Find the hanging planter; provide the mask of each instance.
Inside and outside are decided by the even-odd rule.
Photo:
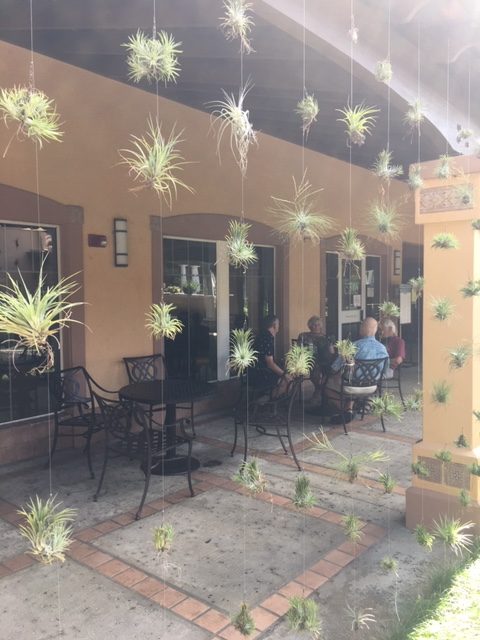
[[[423,179],[421,175],[421,166],[416,165],[410,167],[409,171],[408,184],[409,188],[413,191],[418,190],[423,188],[424,184]]]
[[[451,369],[460,369],[464,367],[466,363],[472,352],[472,349],[467,345],[460,345],[455,348],[449,351],[449,365]]]
[[[403,167],[400,165],[391,165],[392,157],[392,152],[387,149],[380,151],[373,165],[373,170],[376,176],[388,183],[394,178],[403,175]]]
[[[147,322],[146,326],[151,332],[154,337],[158,339],[165,338],[172,340],[174,340],[177,334],[181,333],[183,329],[183,324],[179,319],[172,315],[176,308],[173,304],[169,304],[162,302],[158,304],[152,304],[146,315]]]
[[[464,184],[458,186],[455,191],[456,196],[463,206],[469,207],[474,205],[474,188],[472,184]]]
[[[377,62],[375,69],[375,77],[378,82],[382,82],[387,84],[391,81],[393,74],[392,66],[389,59],[385,59]]]
[[[164,31],[158,32],[154,37],[150,37],[139,29],[136,34],[129,37],[128,42],[122,45],[127,49],[127,62],[129,69],[129,78],[137,83],[144,79],[150,82],[175,82],[179,75],[180,67],[177,56],[183,52],[180,48],[182,43],[175,42],[173,36]]]
[[[391,494],[396,486],[396,483],[390,472],[380,474],[378,479],[380,483],[383,487],[386,494]]]
[[[258,460],[254,458],[250,461],[243,461],[237,474],[233,478],[233,480],[245,488],[253,494],[262,493],[266,487],[267,481],[259,465]]]
[[[300,117],[302,121],[302,130],[305,138],[307,138],[311,125],[316,122],[319,111],[318,103],[313,94],[311,95],[307,93],[297,104],[295,111]]]
[[[365,246],[359,238],[356,230],[352,228],[346,228],[341,234],[337,247],[338,250],[342,258],[348,263],[352,264],[356,261],[362,260],[365,256]]]
[[[400,309],[398,305],[390,301],[384,301],[378,306],[379,312],[381,319],[385,319],[398,318],[400,317]]]
[[[300,509],[309,509],[316,505],[316,499],[311,489],[311,484],[309,479],[304,473],[297,476],[295,483],[295,493],[292,501],[295,506]]]
[[[373,127],[377,118],[376,114],[380,111],[378,108],[366,106],[364,102],[354,107],[348,106],[343,109],[335,109],[344,116],[337,121],[345,123],[347,127],[346,132],[348,136],[349,143],[361,146],[365,143],[366,135],[370,135]]]
[[[405,399],[405,409],[412,411],[421,411],[423,407],[423,389],[415,389],[414,393]]]
[[[454,175],[452,160],[448,155],[449,154],[444,154],[439,157],[439,163],[435,170],[435,177],[442,179],[448,179]]]
[[[451,387],[448,383],[444,381],[439,381],[441,382],[434,383],[432,393],[431,399],[434,404],[440,404],[444,405],[448,403],[451,395]]]
[[[442,451],[435,452],[434,457],[443,463],[450,463],[452,460],[452,455],[450,451],[446,450],[440,450]]]
[[[386,393],[381,396],[375,397],[371,401],[371,410],[372,414],[379,418],[392,417],[400,421],[403,416],[403,405],[395,399],[393,395],[389,393]]]
[[[257,353],[253,348],[254,340],[252,332],[250,329],[233,329],[230,341],[230,357],[228,361],[228,367],[240,375],[244,373],[248,368],[253,366],[257,360]]]
[[[353,514],[349,514],[342,517],[342,523],[345,535],[351,542],[356,543],[360,542],[363,536],[362,528],[363,524],[357,516]]]
[[[339,340],[335,343],[335,347],[339,356],[347,363],[353,363],[355,358],[356,353],[358,349],[354,343],[348,339],[342,339],[344,340]]]
[[[375,615],[372,613],[373,609],[371,608],[362,609],[354,607],[347,606],[347,611],[349,616],[351,620],[351,630],[356,632],[362,629],[370,629],[370,625],[376,622]]]
[[[470,280],[460,291],[465,298],[469,298],[473,297],[480,296],[480,280]]]
[[[309,377],[315,363],[315,358],[311,346],[309,345],[294,344],[290,348],[285,357],[285,369],[287,374],[295,378],[298,377]]]
[[[440,321],[444,321],[449,319],[452,317],[454,310],[454,305],[449,299],[445,298],[432,298],[431,304],[434,318]]]
[[[289,628],[294,631],[303,631],[309,633],[311,638],[316,639],[320,638],[322,627],[319,617],[318,604],[314,601],[310,599],[297,596],[293,596],[289,601],[290,606],[286,615]]]
[[[232,617],[232,623],[235,629],[242,635],[247,637],[254,633],[255,629],[255,622],[246,603],[242,603],[240,610],[236,615]]]
[[[425,548],[429,551],[431,551],[433,547],[435,540],[435,536],[426,529],[427,528],[420,524],[416,526],[414,533],[417,541],[419,545]]]
[[[474,133],[472,129],[466,128],[461,125],[462,124],[457,124],[457,133],[456,140],[458,144],[463,142],[465,147],[468,148],[470,145],[470,140]]]
[[[459,501],[462,507],[464,508],[469,507],[472,501],[471,497],[469,493],[466,489],[461,489],[460,493],[459,494]]]
[[[221,20],[220,26],[224,33],[227,40],[240,40],[241,46],[241,52],[248,54],[253,52],[250,37],[251,30],[254,25],[253,18],[248,14],[253,4],[244,0],[224,0],[223,3],[225,13]]]
[[[425,121],[424,106],[420,99],[416,99],[411,102],[409,102],[409,106],[404,116],[403,121],[413,135],[415,129],[420,136],[420,132],[421,124]]]
[[[476,219],[471,222],[473,230],[480,230],[480,219]]]
[[[237,268],[241,268],[245,272],[250,265],[257,261],[258,258],[253,244],[248,241],[248,232],[251,226],[246,223],[233,220],[229,224],[229,231],[225,239],[227,246],[227,251],[230,264]]]
[[[411,468],[413,473],[419,477],[425,479],[425,478],[429,477],[429,471],[427,467],[424,462],[420,461],[419,461],[412,463]]]
[[[454,234],[447,232],[436,234],[432,239],[431,247],[437,249],[459,249],[459,242],[457,238]]]
[[[391,572],[395,574],[396,576],[398,573],[398,561],[392,557],[390,556],[386,556],[382,559],[381,564],[381,568],[387,573]]]
[[[370,205],[369,213],[368,216],[370,224],[375,233],[379,236],[381,240],[387,243],[398,237],[401,226],[401,221],[396,206],[392,203],[377,200]]]
[[[418,297],[422,296],[425,282],[423,276],[419,276],[417,277],[411,278],[408,282],[412,289],[412,293],[413,293]]]
[[[468,448],[469,444],[464,435],[465,434],[460,434],[458,438],[454,441],[455,446],[459,448]]]
[[[174,537],[175,532],[173,526],[170,524],[164,524],[154,528],[153,535],[153,541],[154,547],[157,552],[162,553],[169,550],[172,544]]]
[[[473,522],[461,523],[460,520],[440,515],[438,522],[434,520],[434,529],[436,538],[444,542],[445,547],[449,547],[455,554],[462,556],[464,551],[468,551],[473,542],[473,535],[464,532],[475,526]]]

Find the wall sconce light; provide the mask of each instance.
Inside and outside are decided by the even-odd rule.
[[[401,274],[401,251],[399,250],[394,250],[393,255],[393,275],[396,276],[400,276]]]
[[[128,255],[127,232],[127,220],[123,218],[114,218],[114,245],[115,267],[128,267]]]

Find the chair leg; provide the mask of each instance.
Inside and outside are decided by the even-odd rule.
[[[276,431],[285,455],[288,455],[288,451],[283,441],[283,438],[281,434],[280,433],[279,425],[275,425]]]
[[[106,442],[105,447],[104,459],[101,474],[97,488],[96,492],[94,495],[93,499],[96,503],[97,502],[103,483],[106,471],[107,464],[108,460],[108,446]]]
[[[141,500],[139,507],[135,516],[135,520],[140,519],[150,482],[151,474],[152,462],[150,445],[146,445],[148,446],[147,454],[147,458],[145,468],[145,475],[144,488]]]
[[[93,469],[91,457],[91,442],[92,432],[89,432],[86,437],[86,443],[85,448],[87,456],[87,461],[91,479],[95,479],[95,475]]]
[[[48,468],[55,452],[58,440],[59,434],[59,427],[57,419],[55,419],[55,424],[54,431],[53,440],[50,452],[49,453],[49,458],[46,463],[45,468]]]
[[[403,408],[406,409],[406,407],[402,391],[400,379],[398,382],[398,387],[399,393],[401,400]]]
[[[291,437],[290,428],[289,424],[287,424],[287,429],[286,427],[287,432],[287,436],[292,456],[296,464],[299,471],[303,470],[302,469],[300,464],[297,458],[294,447]]]
[[[192,432],[193,437],[195,438],[196,436],[194,421],[194,407],[192,402],[190,409],[190,416]]]
[[[234,418],[234,440],[232,448],[230,455],[233,457],[233,456],[235,452],[237,443],[238,435],[238,424],[236,418]]]
[[[382,414],[380,417],[381,421],[381,425],[382,425],[383,432],[386,432],[386,430],[384,422],[384,417]]]
[[[191,475],[191,462],[192,446],[192,442],[190,439],[188,443],[187,464],[187,476],[190,493],[191,497],[195,495],[192,484]]]

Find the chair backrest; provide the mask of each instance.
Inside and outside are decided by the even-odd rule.
[[[77,366],[60,370],[57,374],[53,374],[53,382],[51,390],[55,404],[55,409],[60,410],[65,407],[81,404],[82,405],[90,405],[92,402],[92,388],[89,375],[83,366]]]
[[[132,403],[121,400],[112,400],[101,396],[93,392],[94,399],[99,407],[102,417],[102,423],[105,430],[113,437],[118,440],[126,440],[132,429],[132,418],[133,408]]]
[[[368,360],[356,359],[353,365],[345,365],[342,376],[342,382],[350,386],[363,387],[368,387],[376,385],[381,381],[382,377],[388,366],[389,358],[385,357],[386,358],[370,359]]]
[[[128,378],[130,383],[143,382],[153,380],[159,380],[167,377],[167,370],[164,354],[153,354],[148,356],[128,357],[123,358],[126,367]]]

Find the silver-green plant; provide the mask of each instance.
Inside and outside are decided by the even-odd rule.
[[[290,606],[286,615],[288,624],[290,629],[296,631],[304,631],[309,633],[311,638],[315,640],[320,638],[322,625],[319,617],[318,604],[314,601],[310,599],[298,596],[294,596],[289,600]]]
[[[349,105],[343,109],[335,109],[344,116],[337,121],[345,123],[349,143],[361,146],[365,143],[366,135],[370,135],[373,127],[377,118],[376,114],[380,112],[379,108],[367,106],[364,102],[353,107]]]
[[[425,526],[419,523],[415,528],[414,533],[417,541],[419,545],[425,548],[429,551],[431,551],[436,538],[434,534],[429,532]]]
[[[469,280],[465,286],[460,290],[464,297],[467,298],[476,296],[480,296],[480,280]]]
[[[461,505],[463,508],[467,508],[471,503],[471,497],[467,489],[462,489],[459,493],[459,501]]]
[[[479,410],[475,410],[472,412],[477,421],[480,421],[480,412]]]
[[[413,191],[418,190],[423,188],[424,182],[421,173],[422,168],[418,165],[414,165],[410,167],[409,171],[408,184],[409,188]]]
[[[447,404],[449,401],[451,393],[451,386],[445,381],[441,381],[434,383],[431,398],[432,402],[436,404]]]
[[[439,157],[439,163],[435,170],[435,177],[442,179],[448,179],[454,175],[454,170],[452,162],[452,158],[447,154],[444,154]]]
[[[403,175],[403,167],[400,165],[392,165],[391,163],[393,154],[390,150],[386,149],[380,151],[373,165],[373,170],[376,176],[388,183],[394,178]]]
[[[468,468],[471,474],[476,476],[480,476],[480,463],[476,462],[475,462],[470,465],[469,466]]]
[[[454,234],[446,232],[442,232],[435,235],[432,239],[431,247],[437,249],[459,249],[459,242],[457,238]]]
[[[313,369],[315,362],[315,358],[312,350],[311,345],[293,344],[290,348],[285,357],[285,369],[288,375],[295,377],[308,377]]]
[[[392,475],[388,471],[379,475],[379,479],[378,479],[380,483],[383,487],[386,494],[391,494],[396,486],[396,483]]]
[[[468,359],[471,355],[472,351],[471,347],[467,345],[459,345],[453,349],[449,350],[449,365],[451,369],[460,369],[464,367]]]
[[[467,207],[473,205],[474,201],[474,188],[472,184],[462,184],[455,188],[456,197],[460,200],[461,204]]]
[[[316,505],[316,499],[311,489],[310,479],[303,473],[298,475],[295,481],[295,492],[292,501],[295,506],[300,509],[309,509]]]
[[[378,307],[380,315],[382,319],[391,318],[400,318],[400,310],[399,306],[395,303],[387,300],[381,303]]]
[[[408,283],[411,287],[413,294],[414,292],[418,298],[422,295],[425,283],[424,277],[423,276],[419,276],[417,277],[411,278],[408,282]]]
[[[434,453],[436,459],[437,459],[443,463],[450,463],[452,460],[452,453],[448,450],[440,450],[440,451]]]
[[[251,329],[233,329],[230,340],[230,356],[228,362],[228,367],[240,375],[255,364],[257,360],[257,352],[253,349],[254,339]]]
[[[313,123],[316,122],[319,111],[318,102],[313,94],[306,93],[302,99],[297,104],[295,111],[300,117],[302,122],[302,128],[305,138],[308,137],[308,134]]]
[[[410,411],[421,411],[423,407],[423,390],[416,388],[412,394],[405,399],[405,408]]]
[[[252,17],[249,13],[253,4],[244,0],[223,0],[223,4],[225,12],[223,17],[220,20],[220,26],[224,33],[227,40],[240,40],[241,48],[242,52],[248,54],[253,51],[250,34],[254,23]]]
[[[362,521],[354,514],[348,514],[342,517],[342,524],[345,536],[353,543],[359,543],[361,540],[364,534],[362,530]]]
[[[421,100],[417,98],[411,102],[409,102],[409,106],[404,116],[403,121],[404,123],[409,129],[412,134],[416,130],[420,135],[420,128],[425,119],[424,106]]]
[[[266,478],[261,470],[257,459],[255,458],[249,461],[242,461],[238,472],[233,476],[233,480],[245,488],[253,494],[262,493],[265,489],[267,482]]]
[[[177,43],[172,35],[162,30],[151,37],[139,29],[136,34],[129,37],[128,42],[122,45],[127,49],[127,62],[129,69],[129,78],[138,84],[143,78],[149,82],[175,82],[179,76],[180,68],[178,57],[182,52],[181,47],[181,42]]]
[[[474,133],[472,129],[464,127],[463,128],[461,124],[457,124],[457,135],[456,139],[457,143],[465,142],[464,143],[467,148],[469,147],[469,140],[473,135]]]
[[[246,603],[242,603],[239,612],[232,617],[232,624],[235,629],[242,635],[247,637],[253,634],[255,630],[255,622],[252,616],[249,608]]]
[[[392,66],[390,61],[388,58],[383,60],[376,63],[375,72],[375,77],[378,82],[382,82],[387,84],[391,81],[393,74]]]
[[[161,301],[159,304],[152,304],[146,315],[146,328],[150,330],[153,336],[158,339],[165,338],[172,340],[174,340],[177,334],[181,333],[183,329],[183,324],[179,319],[172,315],[176,308],[173,304],[169,304]]]
[[[470,548],[473,542],[473,535],[464,532],[474,526],[473,522],[462,523],[457,519],[440,515],[438,522],[434,520],[434,529],[436,537],[444,543],[445,547],[449,547],[453,551],[455,555],[461,555]]]
[[[444,321],[450,319],[454,312],[454,305],[449,299],[445,298],[432,298],[431,305],[433,313],[434,318],[440,321]]]
[[[216,138],[217,136],[217,154],[220,160],[220,148],[223,137],[226,133],[229,134],[230,144],[230,148],[235,161],[238,166],[243,177],[246,176],[248,164],[248,153],[252,145],[257,143],[257,135],[250,121],[249,111],[244,109],[244,102],[247,94],[253,85],[248,81],[239,91],[237,100],[233,94],[229,94],[222,89],[224,99],[209,103],[213,110],[211,116],[211,125],[213,128],[217,127]]]
[[[381,566],[382,568],[386,573],[391,572],[397,575],[398,571],[398,561],[394,558],[391,556],[384,556],[381,562]]]
[[[229,224],[229,230],[225,239],[227,247],[227,252],[230,264],[235,267],[245,270],[258,259],[253,243],[248,241],[248,232],[251,226],[250,224],[232,219]]]
[[[384,242],[388,242],[398,237],[401,226],[401,219],[398,213],[396,204],[377,200],[370,205],[368,216],[370,225],[375,233],[379,235]]]
[[[371,401],[371,413],[377,417],[393,417],[400,421],[403,416],[403,406],[391,393],[386,393],[381,396],[373,398]]]
[[[171,548],[172,543],[174,539],[175,532],[173,526],[168,523],[163,524],[163,525],[155,527],[153,531],[153,542],[155,550],[160,553],[167,551]]]
[[[309,240],[316,245],[324,235],[333,228],[333,220],[319,211],[317,205],[317,196],[323,189],[314,189],[307,177],[305,172],[299,185],[293,176],[294,194],[291,200],[272,195],[273,205],[268,211],[277,219],[276,229],[281,236],[288,240],[299,241]]]
[[[425,479],[429,476],[429,471],[427,467],[423,461],[419,460],[411,464],[411,466],[412,472],[420,478]]]
[[[480,230],[480,219],[474,219],[476,220],[472,220],[472,222],[471,222],[473,230]]]
[[[171,209],[174,195],[176,197],[179,188],[183,188],[193,194],[194,190],[179,178],[177,174],[182,171],[184,166],[190,163],[185,161],[178,149],[178,145],[183,142],[182,135],[183,131],[176,133],[174,127],[167,138],[163,136],[160,123],[149,118],[147,122],[147,133],[143,136],[131,135],[132,149],[123,149],[119,152],[122,159],[122,164],[126,164],[135,182],[140,182],[139,186],[133,187],[130,191],[137,191],[147,188],[152,188],[165,202]]]
[[[458,436],[458,437],[454,442],[455,446],[459,448],[468,448],[468,442],[465,437],[463,433]]]
[[[358,349],[354,343],[348,339],[339,340],[335,343],[335,347],[339,356],[347,363],[351,363],[353,362]]]
[[[72,528],[71,523],[75,518],[76,510],[69,508],[59,510],[61,503],[55,503],[56,496],[52,496],[45,501],[37,496],[28,502],[26,507],[17,512],[26,520],[19,527],[20,534],[29,541],[30,547],[28,552],[44,564],[50,564],[56,561],[64,562],[66,553],[72,541]]]
[[[351,619],[351,630],[355,632],[364,629],[370,629],[370,624],[374,624],[376,621],[376,619],[372,608],[368,608],[362,609],[355,607],[351,607],[350,604],[347,608],[348,617]]]
[[[356,230],[352,228],[345,228],[341,234],[337,247],[341,257],[349,263],[361,260],[365,257],[365,246],[358,236],[358,234]]]
[[[34,141],[41,149],[44,142],[59,142],[63,134],[60,130],[59,116],[56,111],[54,101],[48,98],[45,93],[37,89],[18,86],[14,86],[13,89],[2,89],[0,93],[0,114],[7,126],[13,122],[17,127],[4,152],[3,157],[7,154],[10,145],[15,135],[21,140],[26,138]]]

